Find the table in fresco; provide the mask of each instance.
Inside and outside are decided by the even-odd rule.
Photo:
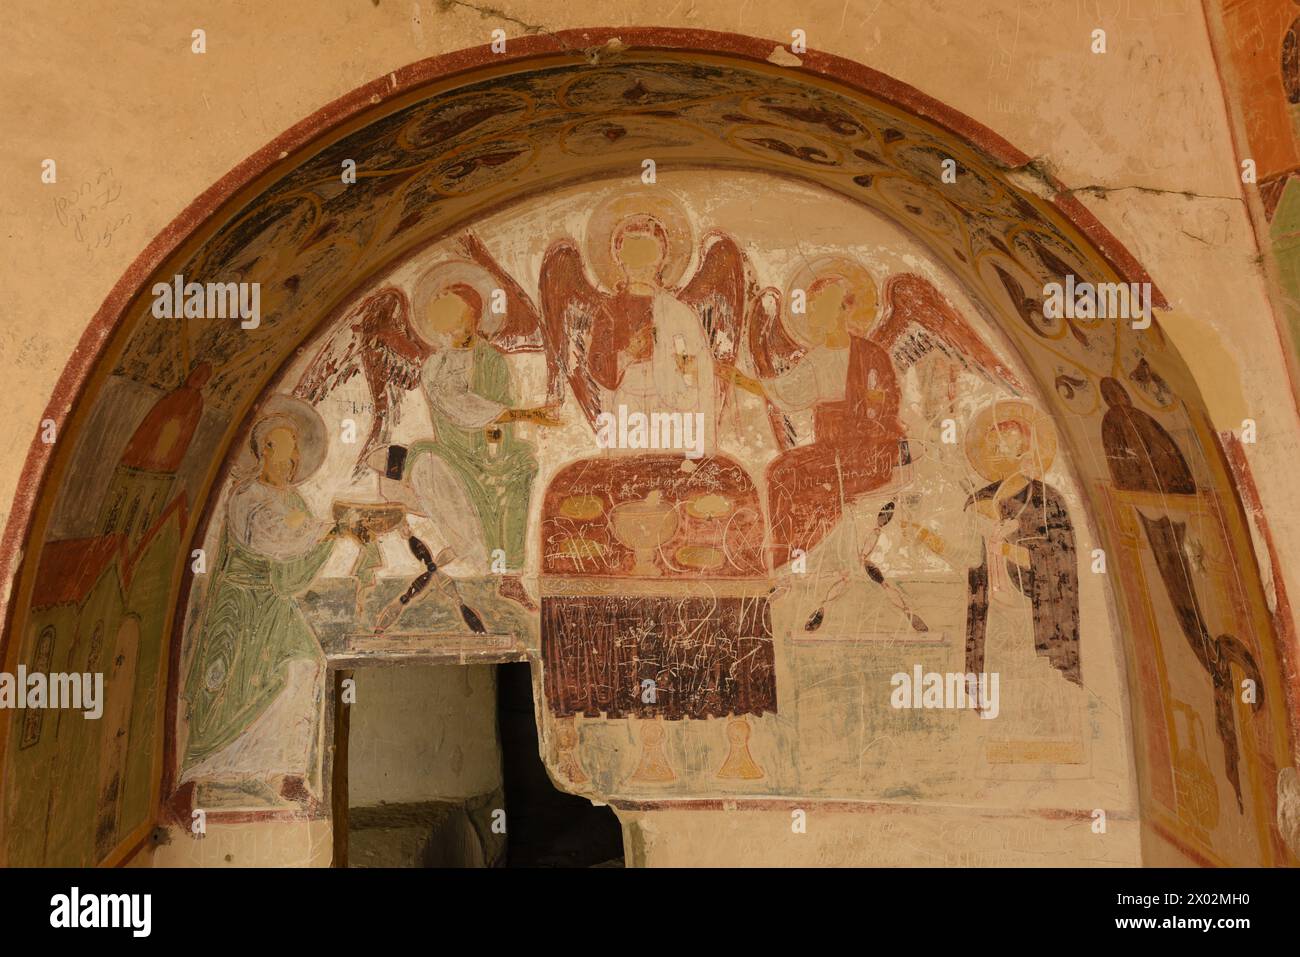
[[[545,494],[542,507],[541,644],[548,709],[556,716],[664,718],[670,720],[765,714],[777,709],[769,596],[771,586],[764,559],[764,528],[758,490],[745,470],[727,457],[707,457],[692,461],[678,454],[611,455],[571,464],[555,475]]]

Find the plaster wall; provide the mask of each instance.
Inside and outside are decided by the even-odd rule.
[[[351,806],[439,801],[455,802],[489,793],[502,786],[500,752],[496,723],[496,685],[493,665],[428,667],[386,667],[356,670],[357,705],[352,709],[349,745],[349,798]]]

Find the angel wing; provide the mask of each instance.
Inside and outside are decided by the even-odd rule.
[[[768,287],[752,299],[746,318],[747,344],[756,372],[761,379],[775,378],[790,370],[804,355],[806,350],[787,333],[781,321],[781,294],[776,288]],[[769,400],[767,410],[773,433],[781,450],[792,448],[796,440],[794,428],[788,417]]]
[[[717,361],[729,365],[734,364],[740,350],[747,292],[746,268],[743,253],[733,240],[721,232],[711,231],[702,236],[700,248],[700,265],[690,280],[674,293],[678,299],[693,309],[700,318]]]
[[[600,411],[600,390],[591,359],[591,346],[599,317],[607,316],[608,300],[587,278],[579,250],[572,240],[559,240],[547,250],[540,269],[539,288],[542,307],[541,318],[542,334],[547,344],[548,368],[555,368],[568,382],[587,419],[594,426]]]
[[[987,379],[999,378],[1019,394],[1025,389],[1016,376],[983,342],[975,332],[932,284],[918,276],[910,274],[897,274],[886,280],[884,287],[884,309],[882,319],[867,336],[890,354],[900,374],[932,351],[937,350]]]
[[[363,374],[370,391],[374,413],[371,431],[358,456],[356,470],[362,471],[369,453],[387,441],[391,422],[400,420],[400,395],[419,385],[421,369],[432,350],[415,335],[410,324],[410,304],[404,292],[391,286],[381,289],[364,300],[346,317],[339,330],[329,338],[308,367],[294,390],[294,395],[314,405],[359,373]]]
[[[467,231],[458,238],[457,246],[472,261],[483,267],[499,285],[505,296],[506,313],[500,327],[483,337],[501,351],[508,353],[530,353],[544,351],[546,346],[541,316],[536,306],[524,290],[500,265],[475,234]]]
[[[752,300],[746,320],[748,347],[758,375],[763,378],[773,378],[790,370],[803,356],[806,350],[789,335],[781,321],[781,296],[778,290],[768,286]]]

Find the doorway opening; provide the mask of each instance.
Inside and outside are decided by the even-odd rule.
[[[495,665],[407,665],[358,668],[345,674],[354,682],[354,702],[336,714],[334,772],[335,804],[337,866],[414,868],[559,867],[623,866],[622,828],[612,810],[554,788],[539,753],[530,667],[525,663]]]
[[[497,701],[504,786],[508,820],[506,867],[623,867],[624,855],[621,826],[611,807],[593,805],[588,799],[559,791],[550,780],[539,754],[531,669],[525,662],[497,665]]]

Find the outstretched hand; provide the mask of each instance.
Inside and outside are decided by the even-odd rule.
[[[752,378],[741,372],[734,365],[720,364],[718,368],[719,375],[725,380],[730,382],[739,388],[743,389],[761,397],[765,394],[762,384],[759,380]]]
[[[550,406],[508,409],[499,416],[497,421],[502,423],[513,422],[525,422],[548,427],[564,425],[564,420],[559,416],[557,408]]]

